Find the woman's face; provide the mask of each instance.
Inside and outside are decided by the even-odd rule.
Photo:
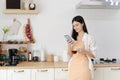
[[[83,31],[83,23],[81,24],[80,22],[74,21],[72,24],[74,29],[76,32],[80,32]]]

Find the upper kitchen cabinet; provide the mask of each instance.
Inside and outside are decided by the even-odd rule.
[[[4,10],[3,11],[4,14],[38,14],[39,12],[37,8],[36,7],[36,3],[35,3],[31,0],[6,0],[5,2],[5,6],[6,6]]]
[[[120,1],[118,0],[82,0],[76,5],[76,9],[120,9]]]

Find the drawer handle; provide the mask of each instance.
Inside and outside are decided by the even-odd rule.
[[[68,71],[68,69],[62,69],[62,71]]]
[[[19,70],[21,71],[13,71],[19,73],[25,72],[24,71],[24,70]]]
[[[47,72],[49,70],[37,70],[37,72]]]
[[[111,70],[120,70],[120,68],[111,68]]]

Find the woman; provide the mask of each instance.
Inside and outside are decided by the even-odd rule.
[[[91,58],[95,58],[95,54],[96,50],[95,42],[93,37],[89,35],[87,30],[86,25],[82,16],[77,16],[73,18],[72,23],[73,28],[72,35],[73,40],[74,38],[74,43],[70,43],[72,42],[68,41],[68,52],[71,57],[68,67],[69,68],[68,79],[69,80],[90,80],[92,77],[92,71],[93,67],[92,65]]]

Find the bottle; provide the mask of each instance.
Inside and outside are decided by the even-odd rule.
[[[33,53],[29,52],[28,57],[28,61],[32,61],[32,54]]]
[[[68,54],[66,49],[65,51],[64,49],[63,53],[63,57],[62,55],[63,61],[64,62],[68,62],[69,60]]]
[[[44,50],[41,50],[41,58],[40,58],[43,63],[45,60],[45,54]]]

